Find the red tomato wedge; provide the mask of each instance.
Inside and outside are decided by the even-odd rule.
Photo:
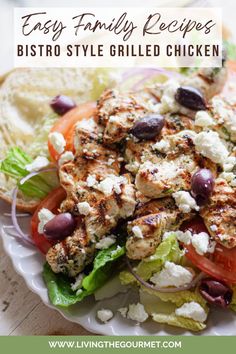
[[[228,249],[221,245],[217,244],[215,251],[210,257],[206,255],[207,256],[200,255],[197,253],[192,245],[185,246],[187,250],[186,257],[191,260],[193,264],[207,274],[211,276],[216,279],[221,280],[229,284],[236,284],[236,247],[232,249]],[[199,216],[190,221],[184,223],[181,227],[182,230],[189,230],[194,233],[207,232],[206,226],[205,226],[203,221]]]
[[[50,132],[56,132],[61,133],[64,137],[66,141],[66,146],[65,150],[69,151],[73,151],[74,149],[73,143],[74,127],[75,124],[83,119],[87,119],[91,117],[95,114],[96,110],[96,102],[87,102],[89,103],[82,104],[76,107],[68,112],[56,121]],[[58,161],[59,155],[55,150],[49,140],[48,145],[49,153],[54,161]]]
[[[53,213],[57,214],[57,212],[61,202],[65,199],[66,195],[66,194],[65,190],[61,187],[58,188],[50,192],[46,198],[40,202],[40,203],[35,211],[31,220],[31,232],[32,238],[34,242],[38,248],[42,253],[46,254],[49,249],[53,244],[53,243],[47,240],[44,235],[38,233],[38,223],[39,225],[38,213],[42,208],[46,208],[53,212]]]

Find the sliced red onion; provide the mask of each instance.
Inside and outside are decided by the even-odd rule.
[[[145,287],[150,289],[156,291],[164,293],[173,293],[191,289],[192,288],[196,286],[199,281],[203,278],[204,274],[203,272],[199,273],[193,280],[193,281],[186,285],[181,287],[166,288],[155,286],[144,280],[134,271],[127,257],[126,258],[126,262],[131,273],[136,279],[137,281]]]
[[[28,180],[37,175],[41,173],[53,171],[57,170],[56,166],[51,168],[46,169],[42,170],[36,171],[30,173],[26,176],[22,178],[19,182],[20,185],[22,185]]]
[[[34,244],[29,234],[25,234],[21,229],[18,223],[16,210],[17,198],[18,188],[16,187],[13,191],[12,197],[11,216],[13,225],[19,236],[22,240],[31,245],[35,245]],[[49,169],[41,170],[36,172],[32,172],[30,173],[19,181],[19,184],[22,185],[28,180],[37,175],[41,173],[52,171],[54,171],[57,169],[55,168],[47,168]]]
[[[22,240],[31,245],[34,245],[33,241],[31,240],[29,235],[24,233],[21,229],[18,223],[16,213],[16,209],[17,197],[18,189],[17,187],[13,190],[12,199],[11,213],[12,221],[13,225],[19,236]]]
[[[165,69],[161,68],[138,68],[134,69],[131,69],[123,73],[122,80],[123,78],[123,82],[134,76],[141,75],[143,76],[143,78],[133,85],[131,89],[136,90],[144,83],[149,79],[154,76],[159,75],[157,74],[162,74],[170,78],[173,77],[180,77],[181,75],[180,73],[173,71],[169,71]]]

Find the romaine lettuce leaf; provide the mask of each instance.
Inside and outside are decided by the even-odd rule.
[[[118,245],[113,245],[107,249],[102,250],[98,252],[97,256],[95,258],[93,265],[93,269],[89,275],[84,278],[82,284],[83,288],[89,292],[93,292],[106,282],[107,278],[108,280],[113,269],[112,268],[114,262],[123,255],[125,254],[125,246],[121,247]]]
[[[199,331],[203,330],[206,326],[204,323],[198,322],[192,319],[185,318],[183,317],[177,316],[173,313],[169,315],[165,314],[156,313],[152,314],[152,317],[155,322],[166,324],[183,328],[188,329],[192,331]]]
[[[157,272],[161,270],[161,268],[166,261],[171,261],[175,263],[180,263],[183,255],[183,251],[179,249],[179,245],[174,232],[169,237],[162,241],[160,245],[156,248],[156,252],[151,256],[144,259],[139,263],[135,271],[142,279],[147,280],[152,276],[152,274]],[[119,274],[122,284],[128,284],[136,281],[132,274],[128,271],[124,271]]]
[[[18,147],[12,147],[9,151],[6,158],[0,163],[0,172],[2,172],[8,176],[16,180],[18,184],[18,188],[21,190],[24,195],[34,198],[43,199],[51,190],[57,186],[58,180],[55,171],[45,173],[40,176],[38,175],[33,177],[22,185],[19,184],[19,181],[30,173],[26,170],[25,166],[33,161],[33,159]]]
[[[46,285],[48,289],[49,298],[52,304],[56,306],[67,307],[76,303],[80,301],[85,297],[89,295],[87,291],[83,290],[77,294],[75,291],[72,291],[71,286],[69,279],[65,276],[61,274],[55,274],[51,269],[48,263],[45,263],[43,270],[43,278]]]
[[[81,301],[86,297],[94,293],[94,291],[101,287],[112,275],[116,262],[125,252],[125,248],[118,245],[113,245],[107,249],[99,251],[96,256],[93,263],[93,268],[89,274],[83,278],[82,287],[79,291],[73,291],[71,288],[71,279],[61,274],[55,274],[47,263],[45,264],[43,272],[43,277],[46,285],[48,289],[48,293],[51,303],[56,306],[67,307]]]

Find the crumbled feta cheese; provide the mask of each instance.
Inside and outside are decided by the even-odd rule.
[[[91,175],[89,175],[86,180],[87,186],[89,187],[93,187],[97,184],[97,180],[96,180],[95,176]]]
[[[160,113],[165,114],[163,113],[172,112],[177,112],[179,108],[179,106],[175,99],[175,95],[177,90],[179,87],[180,86],[178,82],[174,80],[169,80],[163,85],[164,89],[161,99],[161,106],[159,107]]]
[[[120,308],[116,311],[120,312],[121,316],[125,318],[127,317],[128,308],[127,307],[123,307],[121,308]]]
[[[235,174],[232,172],[223,172],[218,176],[223,179],[224,179],[228,182],[230,182],[235,178]]]
[[[179,191],[172,194],[172,195],[179,209],[184,213],[188,213],[193,209],[197,211],[199,210],[199,206],[196,203],[195,199],[191,196],[189,192],[185,191]]]
[[[92,209],[88,202],[81,202],[77,204],[78,209],[80,214],[83,215],[87,216],[91,211]]]
[[[217,231],[217,226],[214,224],[210,226],[210,228],[213,232]]]
[[[96,243],[96,248],[99,249],[106,249],[110,247],[110,246],[116,242],[116,237],[114,235],[110,235],[110,236],[105,237],[100,240],[100,241]]]
[[[157,142],[153,145],[152,144],[152,149],[155,150],[157,150],[163,153],[167,153],[170,148],[170,143],[167,141],[163,139]]]
[[[190,318],[194,320],[199,322],[203,322],[207,319],[207,315],[203,307],[199,304],[193,301],[192,302],[186,303],[182,305],[182,306],[175,310],[175,314],[178,316],[184,317],[186,318]]]
[[[49,140],[53,147],[56,151],[56,152],[60,154],[63,153],[64,149],[66,145],[66,142],[62,134],[57,132],[53,132],[49,134]]]
[[[111,320],[113,316],[113,312],[109,309],[102,309],[97,311],[97,317],[101,322],[106,323],[110,320]]]
[[[215,123],[211,116],[205,111],[198,111],[195,116],[195,124],[196,126],[205,127],[211,126],[215,124]]]
[[[143,234],[142,231],[139,226],[134,226],[133,228],[132,226],[132,231],[136,238],[143,238]]]
[[[144,308],[143,304],[139,303],[135,304],[130,304],[129,307],[127,315],[127,318],[132,320],[134,321],[141,322],[139,323],[146,321],[148,317],[148,315]]]
[[[176,237],[178,240],[178,241],[182,242],[187,245],[189,245],[191,243],[192,239],[192,235],[190,231],[184,231],[186,232],[180,231],[175,231]]]
[[[82,285],[82,282],[85,275],[83,274],[85,273],[81,273],[75,278],[75,282],[71,284],[71,289],[74,291],[81,289]]]
[[[96,127],[96,123],[93,117],[89,119],[84,118],[78,122],[75,126],[75,129],[78,130],[78,129],[81,130],[85,130],[89,132],[93,132],[94,131]]]
[[[209,236],[207,233],[203,232],[202,232],[198,234],[194,234],[192,237],[192,244],[196,251],[199,255],[203,255],[208,251],[209,243]]]
[[[118,195],[119,193],[120,195],[121,191],[120,185],[125,183],[126,182],[126,178],[122,176],[109,175],[96,186],[96,188],[102,192],[107,195],[111,194],[113,189]]]
[[[59,160],[58,162],[59,166],[60,166],[70,161],[73,161],[74,159],[74,155],[71,151],[67,151],[65,152],[61,155]]]
[[[191,272],[187,269],[183,267],[172,262],[166,261],[164,267],[159,273],[155,273],[151,278],[151,282],[160,287],[166,287],[173,286],[178,287],[183,286],[190,283],[192,281],[193,277],[193,273]]]
[[[204,131],[197,134],[197,135],[194,140],[194,143],[197,151],[204,156],[208,158],[214,162],[219,164],[223,164],[227,158],[229,154],[229,153],[225,146],[219,137],[218,133],[211,131]]]
[[[113,123],[118,121],[119,119],[119,117],[111,115],[109,118],[109,122]]]
[[[236,164],[236,157],[234,156],[229,156],[226,160],[224,164],[223,163],[223,168],[225,172],[229,172],[233,170],[233,169]]]
[[[39,156],[29,164],[28,163],[25,167],[27,171],[31,172],[38,171],[43,168],[49,165],[50,162],[49,161],[46,157],[40,156]]]
[[[232,187],[236,187],[236,175],[235,177],[230,183],[231,188]]]
[[[50,221],[55,215],[49,210],[45,208],[42,208],[38,213],[39,224],[38,225],[38,232],[41,234],[43,234],[43,231],[44,227],[48,221]]]

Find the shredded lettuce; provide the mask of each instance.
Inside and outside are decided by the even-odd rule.
[[[165,293],[156,291],[146,287],[142,286],[141,289],[142,291],[154,296],[155,296],[165,302],[169,302],[173,303],[178,307],[182,306],[185,302],[189,302],[193,301],[199,303],[207,312],[208,308],[206,302],[199,293],[198,291],[194,291],[186,290],[173,293]]]
[[[55,172],[48,172],[41,176],[35,176],[33,177],[22,185],[19,184],[19,181],[30,173],[26,170],[25,166],[33,161],[31,157],[18,147],[12,147],[9,151],[6,158],[0,163],[0,172],[2,172],[6,175],[16,180],[19,188],[25,196],[41,199],[45,197],[51,190],[57,186],[58,182],[57,177]]]
[[[115,268],[116,262],[125,252],[125,248],[118,245],[113,245],[107,249],[99,251],[96,256],[93,263],[93,267],[91,271],[88,275],[83,278],[82,288],[74,292],[71,287],[71,279],[61,274],[56,274],[51,270],[50,266],[46,263],[43,270],[43,275],[44,281],[48,289],[48,293],[50,301],[53,305],[63,307],[67,307],[81,301],[86,297],[92,294],[99,288],[109,279],[110,279]]]
[[[192,331],[200,331],[204,329],[205,329],[206,325],[204,323],[198,322],[192,319],[185,318],[183,317],[177,316],[173,313],[169,315],[167,314],[155,313],[151,315],[153,316],[152,317],[155,322],[166,324],[183,328],[188,329]]]
[[[162,241],[160,245],[157,247],[156,251],[153,255],[142,260],[138,265],[135,271],[142,279],[147,280],[151,277],[153,273],[160,271],[163,265],[167,261],[171,261],[175,263],[180,263],[183,256],[183,252],[180,248],[174,232],[169,237]],[[136,281],[132,274],[128,271],[124,271],[120,273],[120,279],[123,284],[128,284]]]

